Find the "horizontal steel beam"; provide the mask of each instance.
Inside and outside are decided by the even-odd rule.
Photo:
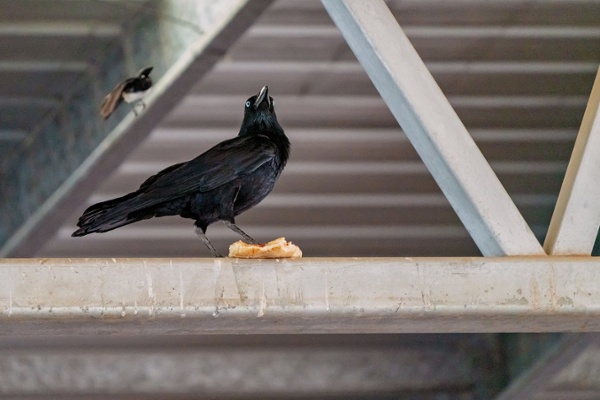
[[[134,335],[145,334],[292,333],[539,332],[600,332],[600,294],[596,288],[600,278],[600,259],[590,257],[507,257],[503,258],[309,258],[297,260],[170,259],[3,259],[0,264],[0,335],[83,334],[111,334]]]

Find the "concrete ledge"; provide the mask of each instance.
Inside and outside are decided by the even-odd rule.
[[[308,258],[297,260],[169,259],[0,259],[0,335],[77,334],[119,334],[314,333],[509,332],[600,332],[600,260],[592,257],[507,257],[503,258]]]

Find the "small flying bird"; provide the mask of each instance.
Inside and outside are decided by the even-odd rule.
[[[128,103],[139,102],[145,108],[142,98],[147,94],[152,85],[152,81],[149,75],[153,68],[152,66],[140,70],[136,77],[128,78],[116,85],[114,89],[103,99],[100,112],[103,118],[106,119],[112,114],[117,107],[123,100]],[[133,111],[137,117],[136,103],[133,107]]]
[[[268,87],[264,86],[257,95],[250,97],[245,104],[243,120],[238,136],[218,144],[192,160],[173,165],[148,178],[137,190],[124,196],[90,206],[77,221],[78,229],[71,235],[77,237],[96,232],[106,232],[139,221],[155,217],[178,215],[195,220],[195,232],[216,257],[220,256],[205,234],[209,225],[220,220],[228,227],[239,234],[249,243],[256,244],[255,240],[240,229],[235,223],[236,216],[256,205],[270,193],[287,162],[290,150],[290,143],[276,117],[273,100],[268,93]]]

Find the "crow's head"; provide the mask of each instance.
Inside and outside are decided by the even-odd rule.
[[[244,124],[247,125],[259,124],[263,123],[269,125],[271,124],[271,121],[277,121],[274,109],[274,103],[273,98],[268,95],[268,86],[264,86],[257,95],[251,97],[245,102],[244,117]]]
[[[274,100],[269,95],[268,90],[268,86],[264,86],[257,95],[252,96],[245,102],[244,115],[243,121],[239,133],[240,136],[253,135],[262,135],[267,136],[276,143],[278,147],[283,165],[284,165],[289,155],[289,151],[290,143],[278,121],[274,109]]]

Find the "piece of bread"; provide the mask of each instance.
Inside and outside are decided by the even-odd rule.
[[[229,250],[229,258],[249,258],[258,259],[263,258],[267,259],[282,258],[302,258],[302,252],[299,247],[290,242],[287,242],[283,236],[265,244],[248,244],[240,240],[230,245]]]

